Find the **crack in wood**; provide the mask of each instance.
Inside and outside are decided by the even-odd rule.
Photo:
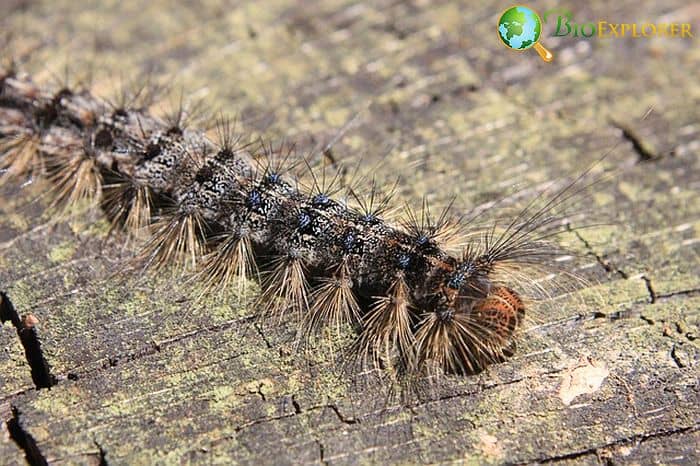
[[[316,440],[317,443],[319,448],[319,463],[322,465],[326,465],[330,464],[325,460],[325,449],[324,444],[320,440]]]
[[[359,422],[357,419],[353,418],[347,418],[343,415],[342,414],[336,404],[331,403],[327,405],[325,405],[329,408],[334,412],[337,417],[341,422],[342,423],[351,425]]]
[[[538,378],[563,372],[566,369],[557,369],[527,376],[513,378],[513,379],[490,384],[481,384],[470,390],[462,391],[428,399],[420,400],[414,403],[399,404],[392,406],[386,406],[380,410],[369,412],[367,416],[405,409],[414,410],[417,408],[425,407],[434,404],[453,399],[472,396],[492,390],[519,383],[526,380]]]
[[[6,402],[15,398],[31,392],[36,390],[38,389],[35,386],[29,387],[7,394],[4,394],[4,395],[0,397],[0,404]]]
[[[273,346],[268,339],[260,325],[256,324],[252,324],[258,334],[262,339],[268,349],[273,349]]]
[[[37,389],[48,388],[55,385],[57,381],[50,371],[50,367],[42,352],[41,345],[34,325],[39,321],[31,314],[21,317],[5,292],[0,291],[0,323],[10,321],[16,329],[19,338],[25,352],[25,357],[31,371],[32,380]]]
[[[292,402],[294,406],[294,412],[273,416],[268,416],[255,419],[243,424],[238,425],[233,429],[237,434],[253,426],[273,422],[279,420],[296,416],[301,414],[320,410],[329,409],[333,412],[341,423],[351,425],[359,423],[358,419],[350,418],[346,418],[335,404],[329,403],[320,405],[316,405],[309,408],[302,409],[293,397]],[[232,436],[228,436],[214,440],[212,444],[229,439]]]
[[[659,294],[656,296],[657,301],[662,301],[679,296],[686,296],[690,297],[700,295],[700,288],[694,288],[690,289],[680,290]]]
[[[683,357],[679,354],[678,349],[678,344],[674,343],[671,349],[670,354],[672,359],[678,368],[681,369],[687,366],[687,364],[683,361]]]
[[[652,284],[651,279],[645,276],[642,276],[641,279],[645,282],[646,288],[649,294],[649,303],[652,304],[656,302],[658,297],[657,294],[654,289]]]
[[[634,151],[638,156],[638,163],[648,162],[656,160],[660,158],[660,154],[656,152],[643,141],[641,137],[631,126],[615,120],[610,120],[612,126],[620,130],[623,138],[631,143]]]
[[[295,414],[301,414],[302,411],[300,405],[294,396],[293,395],[291,400],[295,411]]]
[[[93,437],[93,442],[95,446],[96,446],[98,450],[97,454],[98,460],[99,461],[98,466],[108,466],[108,463],[106,459],[107,452],[106,451],[98,441],[94,438]]]
[[[65,376],[71,380],[77,380],[91,374],[111,369],[125,363],[135,361],[160,352],[165,348],[177,343],[194,338],[203,333],[215,333],[226,330],[239,323],[249,321],[254,317],[244,317],[246,318],[232,320],[208,327],[198,329],[169,338],[170,339],[150,343],[139,349],[128,353],[121,353],[104,358],[104,362],[98,367],[83,370],[75,369],[68,372]]]
[[[25,454],[25,458],[30,466],[48,466],[48,462],[37,446],[36,442],[29,432],[23,428],[20,417],[20,412],[14,405],[11,409],[12,413],[12,417],[7,421],[6,425],[11,438]]]
[[[609,448],[633,444],[640,445],[646,441],[657,438],[663,438],[695,432],[700,428],[700,424],[694,424],[694,425],[666,430],[640,434],[637,434],[619,439],[603,445],[596,446],[586,449],[554,456],[544,457],[516,463],[518,465],[529,465],[547,463],[554,463],[578,459],[586,456],[593,455],[599,456],[601,451]]]
[[[602,256],[595,252],[593,248],[588,241],[582,236],[578,230],[573,228],[569,225],[567,225],[567,230],[575,235],[582,243],[587,251],[589,255],[593,256],[597,262],[606,272],[610,273],[614,273],[618,275],[624,279],[628,279],[629,275],[621,269],[613,265],[609,261],[605,261]]]
[[[657,293],[653,286],[652,279],[643,274],[640,278],[644,281],[649,297],[647,303],[652,304],[673,297],[681,295],[688,295],[693,296],[700,293],[700,289],[695,289],[679,290],[666,293]],[[586,249],[589,255],[593,256],[596,260],[598,264],[602,266],[606,272],[618,274],[622,279],[629,279],[630,277],[625,271],[613,265],[609,262],[604,260],[601,255],[597,254],[593,249],[589,242],[582,236],[578,230],[567,227],[582,243]]]

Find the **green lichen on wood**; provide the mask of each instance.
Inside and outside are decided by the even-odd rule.
[[[22,65],[44,80],[61,73],[68,58],[76,76],[87,62],[95,65],[94,91],[108,97],[120,83],[153,66],[156,81],[173,83],[225,112],[241,115],[239,128],[252,139],[261,134],[300,140],[300,149],[323,146],[357,115],[332,149],[335,158],[352,166],[358,161],[382,183],[400,174],[399,196],[415,204],[424,195],[439,205],[456,196],[459,210],[579,173],[622,140],[595,173],[625,168],[597,187],[582,204],[587,216],[573,224],[604,223],[559,238],[577,254],[567,263],[584,279],[575,285],[564,280],[554,300],[532,304],[530,327],[514,358],[479,375],[426,388],[411,410],[400,409],[384,385],[351,376],[338,369],[327,342],[312,346],[307,353],[294,352],[295,323],[265,324],[251,318],[258,289],[252,282],[245,294],[196,300],[198,285],[183,280],[114,269],[130,252],[121,250],[119,238],[106,239],[108,224],[97,210],[45,227],[54,215],[40,207],[24,208],[32,190],[1,192],[0,212],[0,289],[8,292],[20,314],[35,313],[41,349],[58,384],[50,390],[32,391],[28,367],[14,329],[5,323],[0,334],[0,400],[19,409],[21,427],[32,435],[46,460],[73,463],[98,462],[101,453],[109,463],[359,463],[363,464],[459,461],[470,464],[535,461],[571,455],[576,461],[697,458],[697,366],[700,214],[697,106],[700,47],[694,42],[552,41],[557,61],[546,66],[533,54],[512,54],[495,41],[492,5],[321,2],[309,5],[280,1],[223,8],[211,2],[168,8],[160,1],[85,5],[72,2],[33,2],[27,10],[10,12],[2,25],[15,32],[17,50],[35,49]],[[597,390],[566,405],[559,394],[566,377],[594,362],[610,372]],[[682,2],[662,8],[652,2],[616,4],[614,16],[658,18],[672,10],[685,15]],[[615,124],[628,124],[659,157],[645,162]],[[606,2],[595,2],[576,15],[612,16]],[[19,455],[0,430],[0,454]],[[345,333],[329,340],[336,351],[350,336]],[[644,122],[639,120],[652,105],[655,111]]]

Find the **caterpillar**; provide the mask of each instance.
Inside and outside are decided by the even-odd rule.
[[[101,100],[86,90],[45,91],[27,76],[11,68],[0,70],[0,167],[3,179],[47,180],[52,206],[62,210],[84,201],[100,206],[116,231],[141,242],[135,258],[147,270],[161,270],[169,266],[189,273],[208,290],[223,290],[258,278],[261,292],[255,307],[269,318],[298,318],[300,338],[306,339],[326,329],[337,331],[348,324],[357,330],[348,353],[369,366],[394,369],[399,374],[414,376],[436,373],[470,375],[511,356],[528,310],[521,282],[563,254],[549,239],[568,228],[555,209],[566,205],[581,189],[575,179],[544,202],[532,202],[502,226],[467,233],[476,215],[466,221],[452,215],[451,205],[435,215],[426,201],[418,210],[407,209],[399,222],[386,220],[393,194],[372,183],[365,191],[350,188],[343,198],[337,175],[310,169],[310,183],[301,182],[290,167],[300,164],[294,149],[265,142],[241,145],[230,119],[218,118],[216,139],[190,125],[182,106],[170,117],[158,118],[149,114],[146,89],[114,102]]]

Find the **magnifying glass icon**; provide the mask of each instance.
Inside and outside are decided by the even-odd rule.
[[[498,34],[503,43],[509,48],[519,51],[526,50],[533,47],[544,62],[551,62],[553,59],[553,54],[539,42],[540,35],[542,30],[542,23],[538,14],[530,8],[525,6],[513,6],[504,11],[500,17],[498,23]]]

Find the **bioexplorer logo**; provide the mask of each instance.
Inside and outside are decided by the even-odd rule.
[[[656,37],[679,38],[694,38],[691,23],[618,23],[602,19],[580,22],[574,21],[572,11],[562,8],[556,8],[545,11],[543,17],[545,23],[554,25],[551,37],[564,37],[569,36],[586,39],[601,38],[647,38]],[[508,8],[501,15],[498,22],[498,33],[502,42],[511,49],[520,51],[534,48],[544,61],[549,62],[553,59],[553,54],[539,42],[543,22],[535,11],[527,6],[520,5]]]
[[[545,23],[554,16],[556,25],[552,37],[559,37],[568,36],[590,38],[596,37],[601,38],[643,38],[658,37],[681,38],[693,38],[691,23],[621,23],[609,22],[603,19],[578,23],[574,21],[572,12],[565,9],[553,9],[545,11],[544,16]]]

